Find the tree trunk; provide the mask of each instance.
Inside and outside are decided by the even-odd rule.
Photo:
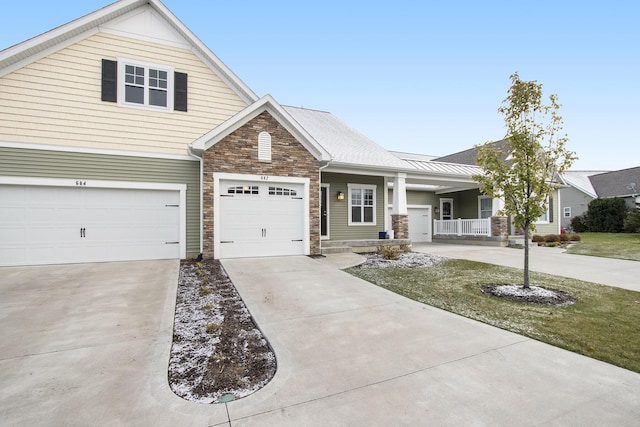
[[[530,288],[529,281],[529,225],[528,221],[524,226],[524,281],[523,288],[528,289]]]

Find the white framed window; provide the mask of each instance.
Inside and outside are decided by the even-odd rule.
[[[348,184],[349,210],[349,225],[376,225],[376,185],[354,184]]]
[[[124,105],[146,107],[156,109],[173,110],[174,81],[174,71],[172,67],[163,65],[147,63],[135,60],[125,59],[118,59],[118,102]]]
[[[563,214],[564,218],[570,218],[571,216],[571,207],[564,207],[563,210]]]
[[[479,218],[482,219],[490,218],[493,213],[493,199],[487,196],[479,196],[478,200]]]
[[[552,197],[549,197],[547,201],[547,208],[545,213],[541,216],[540,216],[536,222],[541,224],[550,223],[554,222],[554,209],[553,205],[554,201]]]

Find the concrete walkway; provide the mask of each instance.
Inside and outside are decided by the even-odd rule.
[[[153,426],[263,426],[516,425],[635,426],[640,418],[640,375],[408,300],[337,270],[336,266],[305,257],[224,260],[225,268],[276,352],[279,368],[273,380],[263,389],[246,398],[225,404],[205,405],[185,401],[171,393],[167,381],[167,365],[171,341],[178,268],[178,261],[162,261],[0,269],[0,424],[10,426],[66,425]]]
[[[567,254],[564,249],[533,246],[530,250],[530,270],[602,284],[633,290],[640,291],[640,262],[590,256]],[[522,269],[524,264],[524,249],[451,244],[442,244],[425,243],[412,245],[414,251],[434,254],[459,259],[464,259],[518,268]]]

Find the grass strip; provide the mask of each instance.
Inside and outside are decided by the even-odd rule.
[[[503,284],[521,284],[523,270],[464,260],[445,260],[431,267],[417,268],[402,268],[368,269],[353,268],[345,270],[351,274],[411,299],[535,339],[568,350],[640,373],[640,292],[617,288],[535,272],[531,272],[531,284],[567,292],[579,300],[576,304],[564,306],[551,306],[514,302],[484,294],[481,289],[484,285]]]

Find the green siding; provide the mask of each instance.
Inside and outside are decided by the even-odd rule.
[[[109,155],[28,149],[6,148],[0,147],[0,176],[11,176],[49,178],[86,179],[117,181],[151,182],[187,184],[186,229],[186,250],[188,254],[197,254],[200,250],[200,187],[199,176],[200,170],[198,161],[164,159]]]
[[[452,193],[440,194],[436,196],[438,201],[433,205],[439,207],[440,205],[440,199],[453,199],[453,215],[454,219],[460,218],[465,219],[475,219],[479,217],[478,204],[478,197],[481,193],[477,190],[468,190]],[[438,215],[434,215],[434,219],[440,219]]]
[[[322,173],[322,184],[330,184],[328,195],[329,205],[329,236],[331,240],[370,239],[377,239],[379,231],[384,231],[384,217],[386,210],[384,204],[384,194],[385,190],[383,177],[378,177],[329,173]],[[348,226],[348,195],[347,184],[361,184],[376,185],[376,226]],[[345,194],[345,198],[342,202],[337,200],[337,193],[340,191]]]

